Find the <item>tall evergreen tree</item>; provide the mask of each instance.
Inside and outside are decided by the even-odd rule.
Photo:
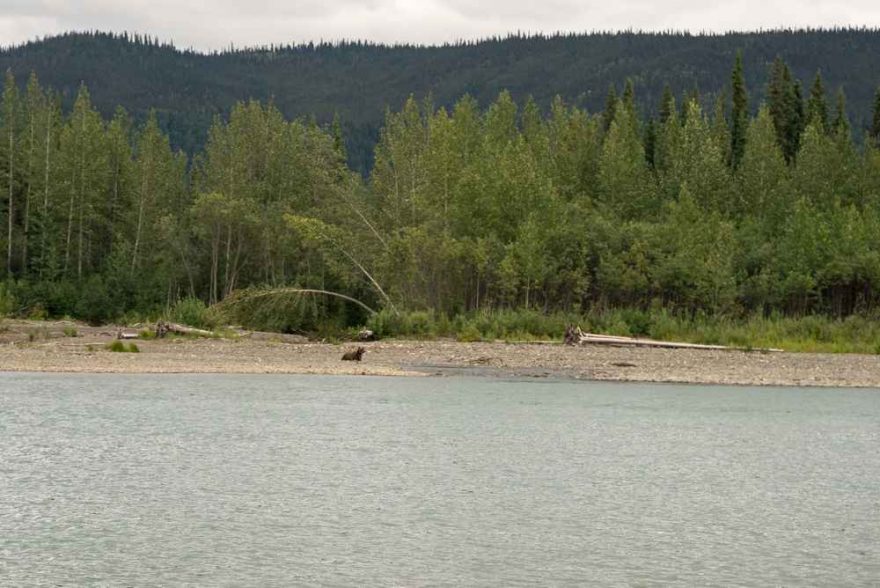
[[[635,91],[633,79],[628,78],[625,84],[622,99],[623,106],[632,112],[636,112],[635,97]]]
[[[818,70],[811,87],[807,108],[806,124],[815,124],[821,129],[825,131],[829,130],[828,113],[828,108],[826,98],[826,94],[821,74]]]
[[[880,149],[880,88],[878,88],[875,95],[873,110],[872,124],[870,130],[870,136],[873,140],[876,148]]]
[[[606,99],[605,108],[602,115],[603,129],[608,132],[615,117],[616,110],[618,106],[618,99],[615,86],[612,83],[609,87],[608,93]]]
[[[674,95],[669,84],[665,84],[664,87],[660,103],[659,118],[661,124],[665,124],[668,119],[675,114],[676,110]]]
[[[850,128],[849,120],[846,109],[846,97],[843,88],[839,88],[837,95],[835,109],[835,114],[832,126],[834,133],[839,137],[844,137],[849,138]]]
[[[733,168],[737,168],[744,154],[748,120],[748,97],[743,68],[742,52],[738,52],[731,76],[732,100],[730,150],[730,163]]]
[[[767,91],[768,104],[779,144],[782,149],[787,161],[792,161],[795,157],[799,148],[800,137],[803,131],[804,119],[802,94],[799,81],[794,79],[789,68],[781,58],[777,57],[772,66]]]

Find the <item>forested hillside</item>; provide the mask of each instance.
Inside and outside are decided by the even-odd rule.
[[[625,33],[503,38],[441,47],[383,46],[360,43],[325,44],[228,51],[209,55],[179,50],[148,39],[99,33],[65,35],[0,51],[0,69],[12,68],[22,82],[33,70],[45,84],[59,92],[65,109],[71,107],[82,82],[89,87],[95,107],[108,119],[118,105],[125,107],[139,123],[154,108],[160,128],[169,134],[172,145],[193,154],[204,146],[214,114],[227,115],[237,101],[251,99],[270,101],[288,118],[315,116],[320,123],[328,123],[338,112],[346,135],[350,162],[355,170],[366,174],[386,108],[399,109],[410,93],[418,99],[430,94],[437,106],[450,107],[467,93],[485,108],[504,89],[520,103],[530,94],[545,110],[557,94],[573,106],[594,112],[602,107],[610,84],[620,89],[625,79],[634,80],[641,112],[649,113],[657,110],[664,84],[668,83],[676,97],[697,90],[706,109],[727,80],[728,69],[737,51],[743,50],[746,80],[753,93],[753,108],[761,101],[771,62],[779,55],[788,62],[796,78],[808,81],[820,69],[829,88],[846,90],[854,133],[858,138],[868,124],[871,96],[880,76],[880,32],[869,30],[834,30],[826,31],[781,31],[713,36]]]
[[[640,112],[636,86],[630,81],[595,114],[556,98],[547,110],[531,99],[518,103],[504,90],[484,109],[472,97],[463,97],[450,110],[412,98],[386,117],[367,182],[345,165],[345,148],[337,134],[308,120],[287,120],[275,105],[250,101],[235,104],[228,120],[214,120],[205,147],[191,159],[173,148],[153,116],[136,125],[122,108],[107,120],[93,106],[88,87],[82,86],[69,113],[33,74],[22,93],[11,72],[6,75],[0,118],[0,187],[2,191],[2,311],[28,315],[72,315],[98,321],[157,312],[188,296],[210,304],[232,300],[243,287],[301,288],[329,291],[358,299],[360,306],[332,297],[281,297],[290,304],[242,304],[252,321],[279,329],[300,329],[328,321],[341,325],[364,322],[366,310],[429,311],[445,318],[502,309],[579,314],[597,308],[661,310],[675,316],[872,315],[880,304],[880,91],[863,117],[872,121],[863,141],[854,141],[844,93],[831,94],[818,74],[805,89],[782,59],[772,64],[764,102],[757,101],[738,58],[712,107],[705,110],[695,97],[678,102],[671,90],[664,92],[656,117]]]

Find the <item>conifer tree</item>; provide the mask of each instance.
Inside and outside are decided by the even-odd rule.
[[[732,100],[730,151],[730,163],[733,168],[738,167],[744,153],[748,121],[748,96],[745,81],[743,68],[742,53],[738,51],[731,78]]]
[[[656,145],[657,137],[656,122],[653,116],[648,122],[645,128],[644,137],[644,142],[645,156],[646,160],[653,170],[655,163]]]
[[[792,161],[798,152],[800,137],[803,131],[804,117],[801,87],[799,81],[794,79],[789,68],[779,56],[772,65],[767,94],[770,113],[774,123],[778,141],[788,162]]]
[[[875,94],[873,109],[872,125],[870,131],[870,138],[873,139],[875,147],[880,148],[880,88],[878,88]]]
[[[607,133],[615,117],[616,110],[618,105],[618,100],[615,85],[610,85],[606,99],[605,108],[602,116],[603,128]]]
[[[806,124],[815,124],[821,129],[825,131],[829,130],[828,115],[828,110],[824,86],[821,74],[818,70],[811,88],[807,106],[807,111]]]
[[[839,137],[844,137],[849,138],[850,129],[850,125],[846,109],[846,97],[843,88],[839,88],[837,94],[834,120],[832,124],[832,128],[835,134]]]
[[[727,165],[732,161],[731,147],[732,149],[731,130],[726,119],[727,101],[726,92],[722,91],[716,97],[714,112],[711,123],[711,129],[712,137],[723,156],[723,160]]]
[[[632,79],[628,78],[625,84],[622,99],[623,106],[631,112],[636,112],[635,99],[635,94],[634,83]]]
[[[660,124],[665,124],[668,119],[675,114],[676,110],[675,103],[675,98],[669,84],[664,84],[663,92],[660,104],[659,115]]]

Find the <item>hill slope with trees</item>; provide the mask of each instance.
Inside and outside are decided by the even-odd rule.
[[[0,69],[12,68],[21,82],[33,71],[43,83],[59,92],[64,108],[71,108],[82,82],[90,89],[93,104],[107,119],[121,105],[141,123],[154,108],[160,128],[169,135],[172,144],[191,154],[203,148],[214,115],[227,116],[236,102],[252,98],[273,103],[285,117],[315,116],[320,123],[329,123],[337,113],[343,125],[351,165],[364,175],[372,165],[372,153],[386,109],[398,110],[411,93],[418,99],[430,94],[437,106],[450,107],[467,93],[484,108],[504,89],[519,103],[530,95],[545,110],[557,94],[573,106],[595,112],[603,107],[609,87],[633,79],[641,111],[650,113],[659,108],[664,83],[678,96],[696,91],[702,94],[701,106],[708,108],[728,78],[729,67],[738,51],[743,51],[745,80],[752,92],[753,108],[761,101],[773,60],[779,55],[788,63],[796,79],[810,80],[818,69],[831,92],[842,86],[846,93],[854,132],[859,136],[870,123],[868,116],[873,93],[880,77],[880,31],[845,29],[805,31],[778,31],[714,35],[619,33],[530,37],[518,36],[436,47],[386,46],[355,42],[232,50],[209,54],[180,50],[145,37],[99,33],[74,33],[0,50]]]

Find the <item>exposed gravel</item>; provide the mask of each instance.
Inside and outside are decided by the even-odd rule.
[[[103,347],[116,336],[116,327],[95,328],[66,322],[44,323],[6,321],[0,340],[0,371],[155,373],[273,373],[382,375],[467,374],[512,377],[557,377],[602,380],[766,385],[880,387],[880,355],[855,355],[618,348],[599,346],[570,347],[554,344],[462,343],[450,341],[385,341],[363,344],[367,351],[362,362],[341,361],[342,354],[358,344],[300,343],[298,338],[264,335],[231,339],[136,341],[141,353],[111,353]],[[77,328],[77,337],[64,336],[64,328]]]

